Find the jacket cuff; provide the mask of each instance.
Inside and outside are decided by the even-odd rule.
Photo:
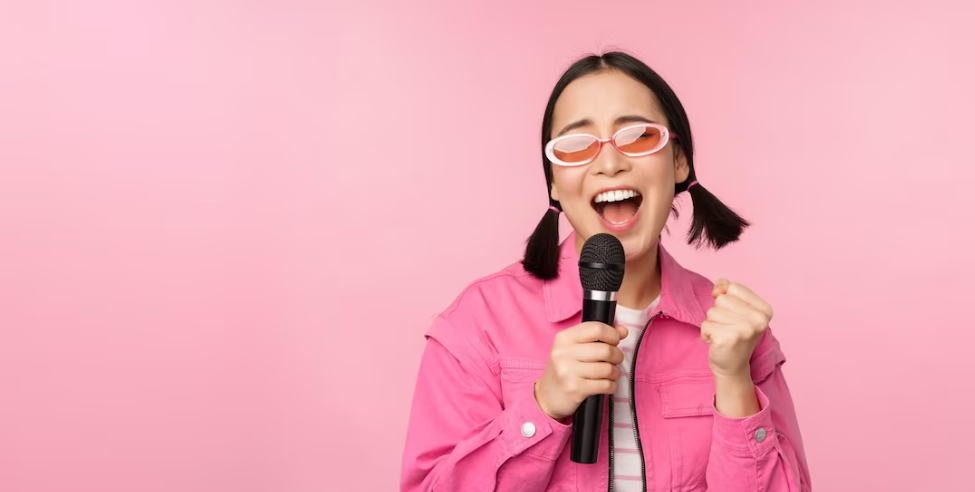
[[[776,431],[772,422],[768,398],[756,384],[755,389],[759,404],[760,411],[754,415],[743,418],[729,418],[719,413],[717,409],[713,407],[714,422],[713,431],[715,444],[725,451],[738,456],[758,458],[773,449],[777,440]]]
[[[550,460],[555,460],[562,452],[571,434],[571,425],[564,424],[553,419],[541,410],[534,396],[534,384],[528,384],[524,393],[519,399],[505,409],[501,420],[502,428],[501,434],[504,445],[509,457],[514,456],[526,451],[537,456]]]

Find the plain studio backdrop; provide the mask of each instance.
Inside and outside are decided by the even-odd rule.
[[[700,181],[755,224],[739,243],[719,253],[696,251],[682,243],[692,206],[686,198],[664,241],[682,263],[712,278],[727,277],[750,286],[771,301],[817,491],[971,491],[973,423],[972,210],[973,11],[968,2],[584,2],[28,1],[0,3],[0,489],[5,492],[124,491],[396,491],[414,381],[429,321],[472,280],[518,260],[525,241],[547,206],[539,149],[540,122],[546,98],[561,71],[580,55],[618,47],[638,55],[671,82],[691,115]]]

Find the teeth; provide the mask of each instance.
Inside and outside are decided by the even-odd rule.
[[[634,190],[617,190],[613,191],[609,191],[598,194],[595,199],[595,203],[612,202],[620,201],[638,196],[640,194]]]

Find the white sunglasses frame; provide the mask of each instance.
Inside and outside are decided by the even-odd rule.
[[[658,152],[662,149],[670,142],[671,138],[677,138],[677,134],[672,134],[666,126],[655,123],[639,123],[622,128],[609,138],[601,139],[594,135],[582,133],[576,133],[564,135],[551,140],[545,145],[545,155],[553,165],[557,165],[563,167],[576,167],[586,165],[590,163],[597,158],[605,143],[611,143],[614,148],[623,155],[630,157],[640,157],[652,154]],[[661,139],[659,144],[654,148],[649,151],[637,153],[630,153],[620,150],[614,141],[618,136],[624,132],[640,127],[651,127],[661,131]],[[559,142],[567,139],[581,137],[590,137],[600,146],[593,156],[587,160],[578,162],[570,163],[562,161],[555,157],[554,150],[554,146]]]

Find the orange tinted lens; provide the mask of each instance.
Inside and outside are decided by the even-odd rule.
[[[592,137],[579,135],[581,136],[567,138],[558,142],[554,145],[553,152],[556,158],[564,162],[573,163],[585,161],[595,156],[598,151],[598,142]]]
[[[616,137],[615,142],[618,148],[623,152],[631,154],[638,154],[649,153],[657,150],[661,142],[662,136],[661,131],[654,127],[650,126],[638,126],[625,131]]]

